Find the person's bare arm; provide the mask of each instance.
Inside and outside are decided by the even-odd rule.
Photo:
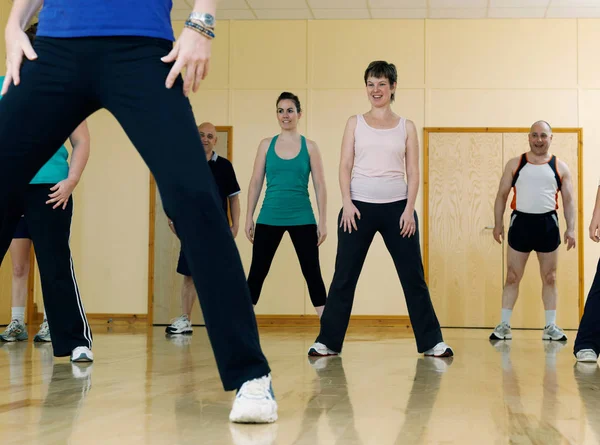
[[[239,193],[228,197],[230,211],[232,220],[231,231],[234,238],[235,239],[238,233],[239,229],[239,222],[241,210],[240,206]]]
[[[406,144],[406,169],[407,185],[408,191],[406,208],[401,216],[399,223],[401,235],[410,237],[416,233],[416,221],[414,215],[414,209],[420,181],[419,160],[419,149],[417,132],[415,124],[410,120],[406,120],[407,137]]]
[[[564,241],[567,246],[567,251],[576,246],[575,234],[575,219],[576,213],[573,187],[572,182],[572,176],[568,167],[567,164],[559,160],[557,167],[559,175],[561,176],[561,192],[565,219],[567,227],[564,236]]]
[[[265,176],[266,155],[270,142],[270,138],[262,140],[258,147],[251,178],[248,189],[247,208],[245,231],[247,237],[252,243],[254,236],[254,214],[263,185]]]
[[[494,212],[495,225],[493,231],[494,238],[498,243],[502,243],[504,236],[504,225],[503,221],[506,204],[512,185],[513,176],[514,172],[518,166],[520,158],[513,158],[507,162],[506,166],[500,181],[499,187],[495,201]]]
[[[339,183],[342,197],[343,209],[342,217],[340,223],[340,227],[342,227],[344,232],[348,231],[350,234],[353,230],[358,230],[355,217],[361,218],[360,212],[353,203],[351,199],[351,192],[350,188],[352,173],[354,166],[354,142],[355,144],[354,134],[357,124],[357,119],[355,115],[348,119],[345,129],[342,142],[339,169]]]
[[[11,83],[16,86],[20,84],[20,70],[24,56],[31,60],[37,59],[37,55],[33,49],[29,39],[24,30],[37,11],[39,11],[43,4],[43,0],[14,0],[13,4],[5,30],[6,54],[6,62],[7,70],[0,94],[5,95]]]
[[[202,34],[192,29],[185,27],[176,42],[172,50],[169,54],[161,59],[165,63],[174,63],[166,79],[165,84],[167,88],[171,88],[179,75],[185,69],[183,90],[185,97],[189,95],[190,91],[197,92],[201,81],[208,75],[212,40],[206,37]],[[216,16],[216,0],[195,0],[193,12],[206,13]]]
[[[596,199],[591,222],[589,228],[589,237],[596,243],[600,242],[600,182],[597,189]]]
[[[90,134],[85,120],[77,127],[70,137],[71,144],[73,148],[70,166],[68,176],[65,180],[59,182],[50,189],[53,193],[49,194],[49,199],[45,204],[54,204],[53,207],[55,209],[61,206],[64,210],[68,203],[69,198],[79,182],[90,155]]]
[[[317,230],[318,232],[318,238],[317,245],[320,246],[325,240],[327,236],[327,194],[324,170],[322,159],[318,146],[314,141],[307,141],[308,148],[310,159],[311,173],[316,196],[319,217]]]

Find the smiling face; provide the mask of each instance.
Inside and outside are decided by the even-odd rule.
[[[296,105],[294,101],[290,99],[281,99],[277,105],[277,116],[279,124],[282,130],[293,130],[297,128],[298,122],[302,115],[303,114],[298,112]]]
[[[383,77],[378,78],[376,77],[368,77],[366,84],[366,89],[369,100],[373,107],[378,108],[388,106],[392,101],[392,96],[395,92],[396,88],[396,84],[392,84],[387,78]]]
[[[214,125],[210,123],[202,123],[199,129],[200,135],[205,152],[208,155],[212,153],[217,142],[217,131]]]
[[[542,156],[548,153],[552,140],[552,131],[548,124],[545,122],[540,121],[533,124],[530,130],[529,135],[529,143],[531,151],[536,155]]]

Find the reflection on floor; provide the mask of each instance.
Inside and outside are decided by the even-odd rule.
[[[94,346],[95,364],[73,365],[65,358],[52,358],[51,344],[0,344],[0,437],[3,444],[154,444],[289,445],[520,444],[600,444],[600,371],[597,364],[576,364],[572,352],[573,331],[567,344],[543,342],[539,331],[515,331],[514,341],[490,342],[483,330],[445,330],[445,340],[456,349],[454,359],[426,358],[417,354],[411,332],[390,328],[351,330],[342,357],[310,359],[305,355],[317,332],[314,328],[263,328],[260,339],[272,366],[280,420],[274,425],[232,425],[227,420],[233,394],[223,392],[205,330],[197,327],[193,336],[166,338],[159,326],[149,331],[137,330],[96,334]]]

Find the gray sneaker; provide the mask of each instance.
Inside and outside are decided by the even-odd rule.
[[[167,335],[191,335],[193,332],[193,328],[191,323],[188,317],[184,314],[174,320],[170,325],[166,327],[165,331]]]
[[[0,334],[0,340],[5,342],[26,341],[28,338],[28,334],[26,324],[22,323],[15,319],[13,319],[2,334]]]
[[[48,324],[47,320],[44,320],[42,324],[41,323],[40,328],[38,332],[35,336],[34,338],[34,342],[51,342],[51,338]]]
[[[496,327],[488,339],[493,340],[507,340],[512,339],[512,331],[510,326],[507,322],[502,322]]]
[[[550,324],[544,328],[542,340],[561,341],[567,341],[567,338],[563,330],[554,324]]]

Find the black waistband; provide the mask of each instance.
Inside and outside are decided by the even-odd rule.
[[[517,210],[513,210],[512,214],[515,215],[526,217],[541,217],[557,215],[557,214],[556,210],[544,213],[535,213],[537,214],[521,212]]]

